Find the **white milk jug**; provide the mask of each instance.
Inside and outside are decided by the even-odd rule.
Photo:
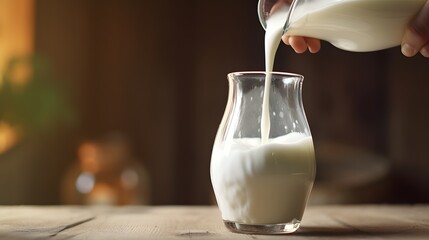
[[[380,50],[400,45],[406,26],[425,4],[426,0],[292,0],[260,0],[258,6],[258,12],[260,21],[265,30],[267,25],[266,21],[275,15],[281,20],[284,27],[284,34],[291,35],[311,37],[327,41],[339,48],[347,51],[366,52]]]

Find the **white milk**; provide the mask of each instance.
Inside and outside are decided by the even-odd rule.
[[[274,139],[270,139],[268,143],[261,145],[260,139],[235,139],[213,147],[211,166],[211,178],[217,201],[224,220],[248,224],[267,224],[300,222],[315,176],[315,165],[312,138],[298,133],[293,133]]]
[[[283,30],[284,24],[287,14],[288,8],[284,7],[279,11],[275,12],[267,21],[267,25],[265,39],[265,70],[267,73],[265,81],[265,85],[263,99],[261,119],[261,138],[263,143],[266,143],[268,141],[270,129],[269,102],[270,89],[271,85],[271,73],[273,70],[275,55],[283,34]]]
[[[300,7],[296,8],[292,15],[291,24],[288,28],[286,34],[312,37],[328,41],[335,46],[341,49],[358,52],[375,51],[400,45],[406,26],[413,17],[425,4],[426,0],[338,0],[336,1],[316,1],[308,3],[305,7]]]

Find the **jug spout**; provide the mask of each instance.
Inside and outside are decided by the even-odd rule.
[[[258,3],[258,10],[257,8],[258,16],[259,20],[263,28],[266,30],[267,26],[267,19],[271,17],[274,13],[281,14],[283,19],[284,19],[284,28],[283,28],[286,32],[287,27],[289,24],[291,12],[293,12],[293,10],[296,4],[299,0],[259,0]]]

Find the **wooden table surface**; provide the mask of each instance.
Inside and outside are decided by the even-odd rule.
[[[314,239],[429,239],[429,205],[348,205],[343,206],[309,206],[306,210],[301,227],[298,231],[292,234],[271,236],[265,235],[251,235],[231,233],[224,226],[217,207],[211,206],[153,206],[100,207],[64,206],[0,206],[0,239],[154,239]]]

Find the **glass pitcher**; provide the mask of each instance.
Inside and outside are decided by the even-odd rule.
[[[271,84],[269,94],[270,124],[269,139],[263,143],[261,137],[261,119],[264,87],[267,73],[263,72],[237,72],[228,74],[229,88],[229,96],[225,112],[217,133],[212,152],[210,171],[213,189],[225,226],[232,231],[241,233],[272,234],[290,233],[298,230],[315,177],[315,162],[312,138],[303,107],[301,94],[303,79],[301,75],[285,73],[268,73],[271,77]]]
[[[259,0],[258,7],[258,13],[261,24],[266,29],[268,19],[275,15],[280,15],[284,25],[284,34],[311,37],[327,41],[339,48],[347,51],[364,52],[374,51],[388,48],[400,45],[406,26],[425,4],[426,0],[292,0]]]

